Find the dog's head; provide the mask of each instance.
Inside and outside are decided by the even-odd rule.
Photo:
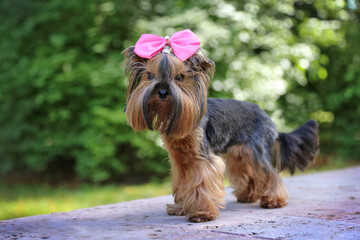
[[[136,131],[141,131],[146,129],[157,130],[170,137],[183,138],[196,129],[207,108],[207,90],[215,69],[215,65],[213,61],[201,55],[196,53],[183,62],[172,53],[164,53],[160,52],[156,55],[149,59],[139,57],[134,51],[134,47],[130,47],[122,52],[126,58],[124,63],[129,82],[127,93],[127,103],[126,112],[127,120],[131,126]]]

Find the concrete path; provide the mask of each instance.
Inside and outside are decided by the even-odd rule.
[[[227,189],[226,209],[222,210],[217,220],[205,223],[188,223],[184,217],[168,216],[165,211],[166,203],[172,203],[173,199],[169,196],[138,200],[66,212],[22,218],[4,221],[0,221],[0,239],[156,239],[293,239],[360,239],[360,167],[348,169],[300,176],[284,179],[290,195],[287,206],[279,209],[261,209],[258,204],[243,204],[237,203],[235,197],[230,194],[231,189]]]

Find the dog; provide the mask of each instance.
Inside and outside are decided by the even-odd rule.
[[[224,205],[224,192],[223,179],[225,169],[238,203],[252,203],[260,200],[260,206],[264,208],[278,208],[286,205],[287,192],[278,173],[286,169],[293,174],[296,167],[302,170],[312,162],[318,151],[318,126],[315,120],[310,120],[291,133],[279,133],[268,115],[257,104],[235,100],[207,97],[208,89],[215,70],[215,63],[199,52],[199,42],[196,35],[178,34],[182,31],[165,38],[148,34],[144,39],[142,35],[134,47],[123,50],[125,71],[129,82],[125,112],[128,122],[134,131],[155,130],[160,133],[171,162],[172,193],[174,197],[174,204],[167,205],[167,211],[169,215],[185,216],[189,222],[204,222],[216,219]]]

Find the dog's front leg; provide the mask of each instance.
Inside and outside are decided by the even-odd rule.
[[[185,211],[187,220],[194,222],[203,222],[213,220],[219,215],[219,208],[224,208],[224,197],[225,195],[223,183],[223,177],[225,165],[223,161],[219,156],[211,155],[210,159],[196,159],[190,163],[188,167],[185,170],[185,176],[183,196],[184,198],[183,203],[183,207]]]
[[[170,215],[186,215],[187,220],[194,222],[203,222],[216,219],[219,213],[219,208],[223,208],[225,195],[223,183],[224,163],[220,157],[211,154],[211,159],[194,159],[185,164],[182,159],[172,159],[172,185],[175,204],[167,205],[167,213]]]
[[[171,160],[171,167],[172,189],[172,193],[174,197],[174,200],[175,204],[167,204],[167,213],[170,215],[184,216],[185,215],[185,211],[183,207],[184,195],[184,183],[185,179],[184,170],[183,164],[180,162],[175,160]]]
[[[172,187],[175,204],[168,205],[167,209],[168,215],[185,215],[188,220],[192,222],[203,222],[215,219],[219,213],[219,208],[223,208],[225,195],[223,183],[223,177],[225,166],[224,160],[213,154],[204,154],[201,149],[202,137],[201,131],[195,131],[190,135],[182,139],[176,139],[163,136],[165,148],[168,150],[171,161],[172,171]]]

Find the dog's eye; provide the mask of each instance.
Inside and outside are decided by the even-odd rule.
[[[151,80],[155,78],[153,77],[155,77],[153,73],[148,73],[148,79]]]
[[[178,74],[175,78],[175,80],[180,81],[181,81],[185,78],[184,77],[182,74]]]

